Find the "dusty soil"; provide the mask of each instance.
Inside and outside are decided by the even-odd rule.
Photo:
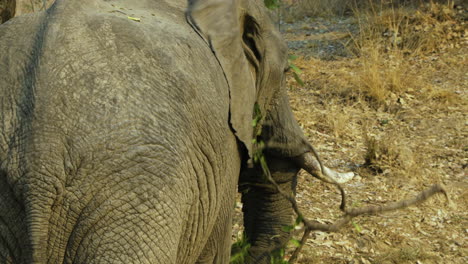
[[[301,254],[298,263],[468,263],[468,177],[467,173],[468,149],[467,89],[468,85],[468,45],[466,39],[459,41],[458,48],[446,49],[442,52],[404,57],[408,64],[403,81],[404,91],[392,92],[383,103],[377,104],[360,95],[356,77],[362,75],[363,57],[355,56],[347,48],[357,30],[356,21],[350,18],[308,19],[289,24],[282,24],[281,28],[292,52],[301,57],[292,62],[301,69],[305,86],[299,86],[291,76],[289,83],[290,100],[297,119],[327,166],[344,171],[352,170],[359,174],[356,178],[343,185],[350,198],[349,204],[356,207],[373,204],[377,205],[409,197],[435,183],[445,184],[450,196],[450,204],[439,194],[421,205],[394,212],[372,216],[360,216],[337,233],[312,232]],[[326,223],[332,223],[342,215],[339,209],[340,196],[334,187],[318,181],[301,171],[298,185],[297,200],[306,217]],[[238,204],[234,233],[241,232],[240,204]],[[366,156],[373,153],[373,166],[366,166]],[[298,229],[296,239],[302,233]]]

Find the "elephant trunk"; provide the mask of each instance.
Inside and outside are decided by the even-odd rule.
[[[250,184],[248,189],[243,190],[242,196],[245,232],[250,244],[249,254],[246,263],[270,263],[270,259],[273,252],[284,247],[291,237],[290,232],[285,227],[290,226],[293,218],[293,210],[290,202],[273,188],[269,184]],[[282,189],[289,193],[295,193],[297,174],[300,169],[292,162],[278,159],[273,157],[267,157],[270,171],[272,176]],[[244,175],[245,178],[252,178]],[[258,170],[255,175],[258,175]]]
[[[349,173],[339,173],[325,167],[321,168],[320,164],[313,153],[314,149],[308,142],[293,115],[286,92],[283,90],[278,94],[278,98],[272,106],[262,125],[262,132],[259,141],[265,142],[264,153],[271,176],[285,193],[295,193],[298,172],[302,168],[319,179],[321,174],[338,182],[352,178],[355,174]],[[272,253],[284,247],[291,237],[291,232],[284,228],[292,225],[294,214],[291,202],[279,192],[264,178],[261,165],[257,164],[252,168],[243,168],[239,184],[242,195],[245,233],[250,246],[248,259],[245,263],[270,263]]]
[[[243,208],[245,233],[250,245],[249,254],[246,263],[270,263],[272,253],[284,247],[291,237],[291,233],[286,227],[290,226],[294,219],[294,214],[291,203],[280,193],[263,179],[258,179],[258,175],[262,174],[261,169],[255,168],[254,169],[246,170],[241,177],[241,186],[248,186],[246,187],[241,187]],[[303,153],[305,154],[290,158],[279,158],[272,155],[266,155],[266,158],[270,172],[273,178],[284,192],[295,194],[298,173],[301,168],[316,177],[320,178],[322,168],[314,155],[310,152]],[[351,172],[345,173],[336,172],[324,166],[323,167],[324,176],[338,182],[344,182],[349,180],[355,175]]]

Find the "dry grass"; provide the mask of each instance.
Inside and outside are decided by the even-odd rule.
[[[398,50],[393,49],[385,54],[381,52],[378,45],[374,45],[370,42],[360,47],[361,59],[360,66],[353,81],[357,88],[359,93],[365,97],[372,105],[376,107],[389,105],[388,99],[395,101],[402,93],[407,92],[409,88],[417,86],[415,78],[411,78],[409,66],[404,59],[402,53]]]
[[[285,16],[287,21],[293,20],[299,18],[306,16],[323,16],[337,14],[343,14],[347,8],[347,4],[343,4],[343,0],[311,0],[289,1],[285,0],[285,5],[288,7],[285,11]]]
[[[468,99],[466,94],[468,65],[467,59],[468,47],[464,34],[454,38],[448,34],[446,38],[439,34],[439,42],[430,34],[438,34],[437,25],[450,25],[449,29],[456,29],[464,22],[454,16],[437,18],[436,12],[446,13],[444,5],[430,4],[418,12],[396,9],[391,9],[375,14],[370,11],[355,12],[359,31],[353,34],[349,47],[356,56],[325,61],[313,57],[301,57],[294,62],[302,69],[306,87],[295,86],[293,79],[289,81],[292,107],[306,134],[325,160],[325,164],[338,169],[347,170],[355,164],[360,177],[346,186],[352,200],[362,204],[379,204],[400,199],[429,184],[439,182],[447,184],[453,200],[453,207],[447,207],[440,199],[431,200],[420,208],[413,208],[383,216],[356,219],[363,230],[359,233],[351,226],[337,234],[314,233],[307,243],[299,263],[443,263],[448,259],[453,263],[466,263],[466,238],[467,211],[466,152],[468,148],[468,134],[466,114],[468,110]],[[298,186],[299,201],[307,217],[328,223],[341,214],[333,207],[339,205],[338,196],[333,188],[310,179],[302,173]],[[427,23],[427,36],[414,29]],[[303,36],[297,35],[292,39],[298,39]],[[321,35],[310,35],[315,38]]]
[[[453,1],[447,1],[446,5],[431,2],[416,9],[412,8],[393,8],[377,11],[373,8],[366,10],[358,9],[354,9],[355,15],[358,19],[360,27],[360,36],[356,43],[359,47],[366,45],[368,40],[372,41],[380,47],[387,51],[393,48],[397,48],[406,54],[410,53],[415,54],[428,53],[443,50],[450,48],[460,48],[460,43],[456,40],[464,40],[467,31],[464,20],[464,10],[453,8]]]
[[[353,9],[366,9],[371,6],[371,7],[375,7],[381,10],[388,6],[393,4],[398,5],[402,2],[407,2],[403,1],[371,0],[354,0],[350,1],[342,0],[283,0],[283,5],[286,9],[285,12],[287,20],[288,21],[292,19],[302,18],[306,16],[318,16],[343,15]]]
[[[462,5],[463,0],[433,0],[429,1],[421,0],[282,0],[283,11],[286,16],[286,20],[289,21],[300,19],[306,16],[325,16],[336,15],[341,16],[357,9],[362,10],[372,11],[375,13],[385,11],[392,8],[411,7],[417,7],[428,2],[431,4],[434,3],[452,5]]]
[[[374,9],[364,11],[356,9],[355,13],[359,26],[359,34],[353,37],[351,48],[360,59],[360,68],[355,79],[355,83],[360,93],[368,98],[374,106],[388,106],[388,100],[394,100],[400,97],[402,93],[412,92],[416,90],[425,89],[432,98],[440,98],[453,102],[457,100],[453,93],[435,89],[426,80],[416,77],[410,58],[413,58],[452,48],[460,48],[460,45],[466,44],[465,22],[457,19],[457,10],[452,8],[452,2],[446,5],[431,3],[416,11],[412,9],[397,9],[393,8],[376,13]]]
[[[421,168],[425,165],[418,155],[412,151],[412,147],[409,141],[397,131],[391,131],[384,134],[379,139],[375,136],[365,133],[364,136],[366,151],[364,158],[365,162],[365,166],[371,169],[376,173],[379,173],[383,175],[388,175],[408,177],[410,175],[415,178],[421,177]]]
[[[388,250],[377,256],[377,258],[371,263],[380,264],[387,264],[385,263],[392,264],[419,263],[433,260],[441,260],[432,254],[425,252],[418,248],[410,247],[406,246],[401,248],[393,249]]]
[[[441,4],[431,1],[427,3],[419,1],[375,1],[371,0],[351,1],[335,0],[331,1],[315,0],[304,0],[300,1],[286,1],[283,16],[286,22],[292,22],[305,15],[328,15],[336,13],[337,8],[351,9],[359,27],[359,34],[353,34],[349,32],[342,34],[331,33],[321,34],[320,38],[326,35],[334,36],[341,35],[344,43],[350,35],[352,40],[347,43],[350,50],[354,55],[369,59],[362,59],[362,72],[367,73],[357,80],[361,91],[379,104],[382,104],[391,92],[403,92],[413,78],[408,78],[404,73],[408,72],[408,55],[417,56],[458,48],[468,43],[468,30],[466,26],[467,12],[460,6],[454,8],[454,1],[442,1],[446,4]],[[397,8],[392,3],[398,3],[415,2],[421,3],[418,7]],[[302,24],[302,30],[312,30],[307,24]],[[313,38],[318,36],[309,36],[308,39]]]

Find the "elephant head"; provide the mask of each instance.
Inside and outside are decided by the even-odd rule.
[[[274,180],[289,193],[295,192],[296,176],[301,167],[306,169],[313,174],[321,171],[320,165],[311,154],[312,149],[295,119],[289,104],[285,86],[286,74],[288,69],[287,50],[285,43],[269,16],[262,0],[237,0],[233,1],[209,0],[207,1],[191,1],[187,14],[188,20],[211,47],[224,71],[230,90],[230,123],[238,139],[244,147],[250,158],[259,150],[252,142],[264,142],[262,150]],[[269,263],[270,253],[284,246],[290,234],[282,229],[291,223],[293,213],[289,201],[265,183],[260,166],[244,164],[240,179],[240,189],[243,193],[244,213],[244,222],[247,239],[251,245],[247,262],[260,263]],[[350,174],[343,175],[324,168],[333,177],[345,176],[349,178]],[[251,125],[253,118],[259,131]]]
[[[254,133],[251,123],[254,113],[254,105],[257,104],[260,113],[267,113],[280,90],[284,88],[285,80],[284,72],[288,68],[287,57],[287,48],[279,33],[274,27],[261,1],[236,0],[236,1],[211,0],[207,1],[189,1],[188,20],[211,47],[221,65],[230,88],[230,123],[237,137],[252,157],[252,141]]]

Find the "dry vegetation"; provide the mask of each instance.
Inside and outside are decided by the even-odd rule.
[[[434,183],[442,183],[446,185],[452,200],[449,206],[442,197],[432,199],[421,206],[376,216],[356,218],[353,223],[337,233],[312,232],[297,262],[305,263],[468,263],[467,251],[468,183],[467,171],[468,131],[467,107],[468,67],[467,10],[461,7],[453,8],[453,3],[443,4],[428,3],[423,6],[398,8],[389,6],[354,10],[353,15],[343,18],[302,18],[304,10],[294,16],[294,6],[288,6],[288,15],[295,17],[295,22],[282,25],[287,40],[327,41],[327,45],[346,50],[326,59],[319,55],[320,45],[304,45],[295,51],[302,56],[293,62],[301,69],[305,86],[301,87],[291,77],[289,81],[291,103],[296,116],[310,140],[322,155],[325,164],[343,170],[355,170],[360,176],[344,185],[355,206],[377,205],[407,197]],[[339,195],[334,188],[301,173],[298,186],[297,200],[306,217],[328,223],[340,217]],[[349,26],[347,31],[338,25],[342,20]],[[318,5],[320,1],[301,1]]]

